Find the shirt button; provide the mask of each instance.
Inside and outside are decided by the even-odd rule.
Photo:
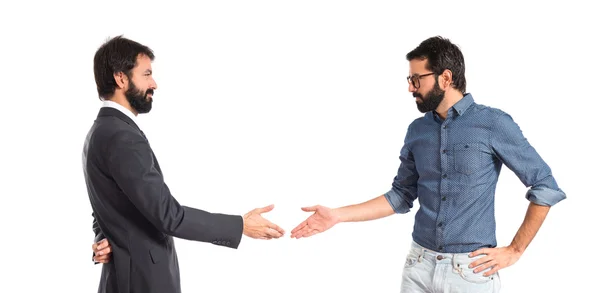
[[[442,197],[442,201],[446,201],[446,197],[444,197],[446,196]]]
[[[444,154],[448,151],[445,149],[441,151],[443,152],[441,153],[445,153]]]
[[[445,125],[444,124],[443,129],[446,129],[447,127],[447,125]]]
[[[439,255],[435,258],[437,258],[437,260],[441,260],[445,257],[441,256],[443,255]]]
[[[447,174],[443,174],[442,177],[443,178],[447,178]]]
[[[438,222],[438,227],[442,227],[443,223],[441,221],[439,224]]]
[[[439,246],[438,248],[440,251],[443,250],[443,246]]]

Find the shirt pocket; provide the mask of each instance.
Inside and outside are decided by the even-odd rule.
[[[479,143],[459,143],[453,145],[454,161],[454,170],[462,174],[469,175],[474,173],[480,168],[481,164],[481,151]]]

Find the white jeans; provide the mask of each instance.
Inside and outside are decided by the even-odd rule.
[[[465,253],[441,253],[424,248],[413,242],[404,266],[401,289],[401,293],[452,293],[456,292],[467,293],[473,292],[484,293],[499,293],[501,284],[498,272],[485,278],[482,274],[489,269],[476,274],[468,267],[470,263],[483,256],[481,255],[471,258]]]

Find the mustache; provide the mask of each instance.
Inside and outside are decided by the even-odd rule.
[[[413,97],[418,98],[416,97],[423,99],[423,97],[420,93],[414,92],[413,95]]]
[[[148,89],[145,94],[147,96],[149,94],[154,95],[154,90],[152,89]]]

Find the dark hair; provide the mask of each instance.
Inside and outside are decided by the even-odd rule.
[[[464,94],[466,91],[466,83],[464,58],[459,48],[448,40],[439,36],[435,36],[425,40],[416,48],[411,51],[406,55],[406,59],[410,61],[414,59],[427,60],[426,68],[435,73],[436,77],[442,74],[444,70],[449,69],[452,73],[452,86]]]
[[[113,74],[120,72],[124,72],[131,79],[131,70],[135,67],[138,55],[142,54],[147,56],[154,61],[154,55],[151,49],[134,41],[125,38],[121,35],[106,41],[96,52],[94,58],[94,75],[98,93],[100,100],[107,99],[113,95],[117,85],[114,78]]]

